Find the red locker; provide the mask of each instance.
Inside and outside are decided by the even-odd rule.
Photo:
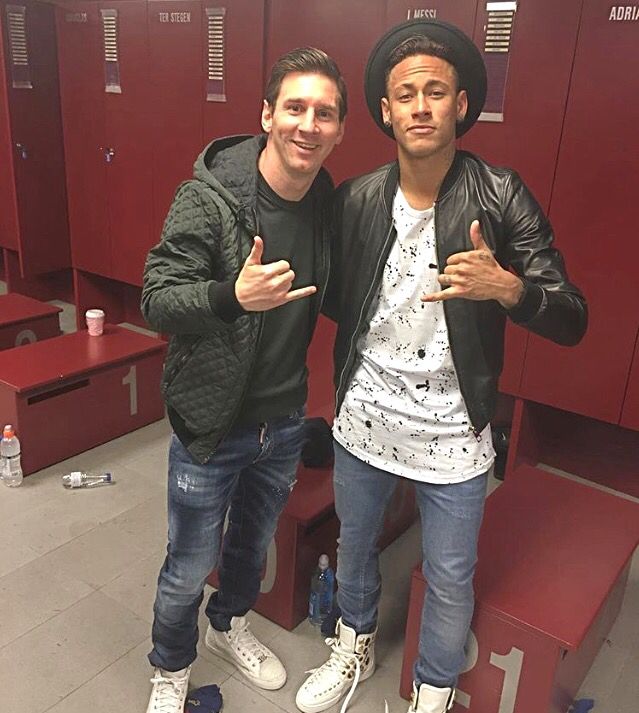
[[[364,98],[363,83],[364,68],[370,51],[384,30],[384,4],[379,0],[352,0],[347,3],[337,0],[326,0],[320,3],[300,2],[296,0],[272,0],[267,23],[267,74],[275,59],[296,46],[309,45],[320,47],[335,59],[347,83],[349,104],[344,141],[333,152],[326,163],[336,183],[344,179],[370,170],[395,157],[395,145],[381,133],[369,115]]]
[[[489,81],[487,110],[503,106],[503,121],[486,121],[488,110],[476,125],[462,140],[462,147],[497,165],[510,166],[518,171],[544,209],[548,211],[574,54],[582,0],[568,0],[559,4],[552,0],[520,1],[512,18],[511,35],[503,34],[508,28],[502,29],[509,14],[489,15],[486,1],[479,0],[473,36],[486,61]],[[504,368],[500,381],[500,390],[515,395],[519,393],[528,336],[526,331],[512,324],[507,326]],[[503,45],[491,52],[489,26],[497,38],[510,37],[508,52]],[[491,23],[498,29],[492,30]]]
[[[60,7],[58,18],[61,52],[62,92],[69,181],[73,258],[74,267],[133,284],[141,285],[143,263],[149,248],[154,242],[152,231],[152,138],[149,134],[149,122],[152,112],[146,1],[140,0],[127,2],[117,0],[111,3],[69,2]]]
[[[18,234],[17,209],[15,191],[15,180],[12,157],[13,151],[8,102],[8,88],[4,80],[6,76],[5,61],[5,39],[4,32],[0,32],[0,84],[0,164],[4,167],[0,174],[0,248],[19,249]],[[1,22],[4,28],[4,18]],[[5,6],[0,6],[1,10]]]
[[[56,46],[53,8],[46,4],[27,2],[17,5],[1,2],[0,6],[4,70],[1,80],[3,84],[2,94],[7,104],[0,111],[0,135],[3,139],[3,173],[9,167],[2,179],[0,205],[3,213],[0,242],[3,246],[18,250],[22,277],[64,269],[70,265],[61,120],[60,113]]]
[[[189,0],[157,0],[148,3],[148,16],[150,63],[150,85],[153,96],[153,110],[151,118],[152,135],[153,195],[153,222],[151,243],[159,241],[163,223],[179,182],[192,177],[192,166],[203,145],[202,114],[198,109],[201,105],[204,80],[202,57],[198,50],[202,35],[202,6],[200,2]]]
[[[100,11],[117,11],[116,35],[119,70],[119,86],[122,92],[107,92],[105,98],[107,181],[109,228],[111,240],[111,277],[130,284],[141,285],[144,262],[149,249],[157,240],[152,232],[153,207],[152,202],[152,142],[149,135],[149,122],[154,108],[149,75],[149,53],[147,23],[147,4],[144,0],[100,2]],[[109,25],[105,22],[105,45],[108,41]]]
[[[487,111],[475,126],[462,140],[462,146],[494,164],[516,168],[544,209],[548,210],[575,50],[582,0],[568,0],[558,3],[554,0],[524,0],[518,3],[512,22],[512,32],[508,51],[490,51],[490,37],[487,33],[489,18],[486,0],[479,0],[474,30],[474,41],[483,53],[489,75],[489,95],[486,108],[491,109],[491,103],[497,104],[503,86],[503,121],[484,121]],[[507,70],[507,76],[499,75]]]
[[[209,0],[202,2],[202,34],[201,47],[205,84],[201,88],[201,95],[204,135],[204,144],[215,138],[241,133],[258,134],[261,130],[260,118],[264,87],[264,0],[235,0],[225,3]],[[288,49],[298,45],[296,28],[290,36]]]
[[[639,325],[639,284],[633,268],[639,253],[633,229],[638,173],[636,157],[639,152],[639,136],[636,129],[637,101],[639,94],[639,75],[631,70],[637,59],[637,24],[601,0],[585,0],[583,11],[555,183],[551,200],[550,217],[558,235],[571,277],[584,291],[589,302],[590,326],[583,341],[577,348],[565,349],[531,336],[522,383],[522,396],[613,423],[619,422]]]
[[[639,333],[638,333],[633,363],[625,396],[621,420],[621,426],[639,431]]]
[[[105,151],[104,77],[101,19],[97,2],[69,2],[58,8],[57,27],[59,42],[60,81],[62,103],[72,261],[75,267],[105,275],[111,274],[111,256],[108,217]]]

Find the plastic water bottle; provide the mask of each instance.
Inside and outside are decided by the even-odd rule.
[[[333,571],[329,565],[329,559],[326,554],[322,554],[319,559],[317,568],[313,574],[311,581],[311,587],[309,599],[309,621],[315,625],[320,626],[326,616],[330,613],[332,606],[335,576]]]
[[[4,484],[10,487],[17,487],[21,485],[23,481],[23,474],[21,464],[21,449],[19,440],[16,436],[12,425],[5,425],[3,432],[3,436],[0,442],[0,457],[2,466],[1,468]]]
[[[75,471],[62,476],[62,483],[64,487],[68,489],[97,487],[98,486],[112,484],[114,483],[111,473],[94,474],[80,471]]]

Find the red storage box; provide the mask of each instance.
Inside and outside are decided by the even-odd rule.
[[[58,314],[62,311],[60,307],[55,306],[15,293],[0,295],[0,350],[8,349],[30,343],[61,335]]]
[[[23,472],[28,474],[129,432],[163,417],[164,407],[159,387],[166,344],[159,340],[118,326],[106,325],[102,337],[90,337],[86,330],[0,352],[0,421],[14,425],[21,442]]]
[[[468,643],[466,668],[459,681],[455,713],[566,713],[615,620],[621,606],[631,557],[639,541],[639,508],[638,504],[526,465],[489,497],[480,538],[478,570],[475,578],[476,608]],[[412,688],[412,667],[416,655],[422,604],[427,585],[418,567],[413,571],[400,690],[402,696],[409,698]]]

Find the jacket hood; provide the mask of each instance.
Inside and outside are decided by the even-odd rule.
[[[255,206],[257,190],[257,166],[258,156],[266,144],[266,135],[236,135],[214,140],[207,145],[195,161],[194,168],[194,178],[210,185],[234,211],[243,206]]]
[[[194,178],[211,185],[234,212],[244,208],[255,208],[257,200],[257,183],[258,169],[257,164],[259,155],[267,144],[267,134],[254,135],[236,135],[217,139],[208,144],[198,157],[194,165]],[[333,188],[333,183],[327,171],[321,167],[312,187],[318,189],[324,198]]]

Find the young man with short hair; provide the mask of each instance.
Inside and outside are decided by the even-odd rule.
[[[494,413],[507,317],[531,331],[565,345],[577,344],[587,324],[586,306],[580,291],[568,281],[560,253],[553,247],[553,232],[538,204],[514,171],[495,168],[473,155],[456,149],[455,141],[477,121],[486,97],[486,74],[481,55],[470,39],[455,27],[436,21],[417,21],[394,27],[376,45],[367,64],[365,84],[368,107],[378,126],[397,142],[397,161],[343,184],[337,191],[337,246],[333,256],[328,310],[338,323],[335,351],[336,396],[334,485],[336,509],[341,525],[337,564],[338,602],[341,612],[329,659],[309,677],[297,693],[296,704],[305,713],[316,713],[336,704],[357,679],[363,680],[374,674],[377,611],[381,590],[377,544],[386,508],[401,477],[413,480],[422,523],[423,572],[428,584],[414,674],[414,694],[408,713],[444,713],[452,706],[455,684],[464,662],[464,647],[473,611],[473,576],[488,475],[494,459],[489,422]]]
[[[303,439],[303,411],[307,393],[306,354],[328,279],[329,241],[325,215],[333,184],[321,164],[342,138],[347,107],[346,88],[336,63],[319,49],[301,47],[277,60],[268,83],[261,119],[265,135],[231,137],[212,142],[197,160],[193,179],[180,186],[166,220],[160,243],[150,251],[145,268],[142,302],[143,315],[153,328],[171,335],[162,384],[173,432],[169,456],[168,491],[169,544],[158,582],[149,659],[155,670],[147,713],[182,713],[192,663],[196,657],[198,612],[207,576],[217,566],[220,589],[210,597],[206,610],[210,623],[204,642],[210,650],[234,664],[249,681],[265,689],[277,689],[285,684],[286,672],[278,657],[252,635],[245,617],[258,596],[263,563],[280,514],[293,487]],[[222,544],[222,527],[228,512],[228,527]]]

